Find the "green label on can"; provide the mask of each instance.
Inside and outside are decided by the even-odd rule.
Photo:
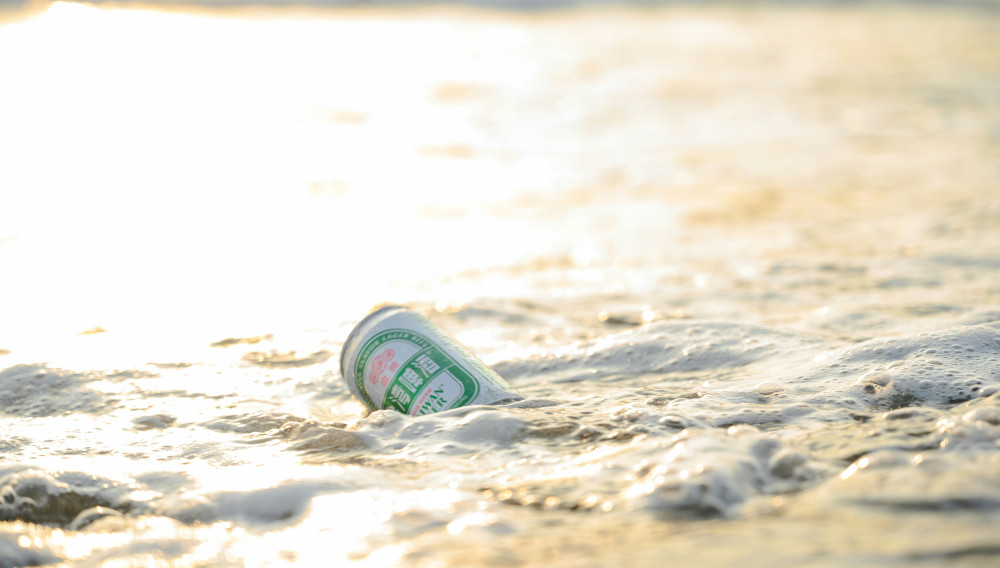
[[[395,409],[403,413],[415,415],[424,415],[468,404],[479,394],[479,381],[449,355],[425,336],[405,329],[391,329],[375,335],[363,346],[356,361],[354,371],[356,383],[364,401],[372,408]],[[365,385],[365,372],[370,359],[378,352],[380,347],[391,342],[404,342],[411,345],[409,357],[402,361],[393,361],[394,371],[387,385],[380,404],[375,404]]]

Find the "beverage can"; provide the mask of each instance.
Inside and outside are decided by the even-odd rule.
[[[391,305],[376,309],[358,323],[344,343],[340,359],[341,374],[351,392],[371,410],[394,409],[402,413],[417,416],[475,404],[489,404],[523,399],[502,378],[444,331],[433,324],[424,316],[402,306]]]

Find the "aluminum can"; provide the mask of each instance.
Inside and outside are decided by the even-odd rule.
[[[359,322],[344,342],[340,359],[341,374],[351,392],[371,410],[392,409],[414,416],[424,415],[473,404],[490,404],[523,399],[502,378],[449,335],[421,315],[402,306],[386,306],[375,310]]]

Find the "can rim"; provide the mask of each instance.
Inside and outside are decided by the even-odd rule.
[[[405,306],[394,304],[387,304],[376,308],[369,313],[358,322],[343,342],[339,359],[342,379],[346,382],[350,390],[354,393],[355,387],[355,381],[350,380],[347,376],[344,364],[346,355],[350,350],[349,348],[358,337],[365,324],[378,315],[389,310],[401,309],[406,310]],[[359,392],[354,395],[360,397]]]

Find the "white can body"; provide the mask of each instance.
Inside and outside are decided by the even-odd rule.
[[[498,375],[446,333],[432,324],[423,316],[400,306],[387,306],[372,312],[355,327],[343,345],[340,361],[341,373],[350,391],[371,410],[394,409],[405,414],[417,416],[474,404],[490,404],[506,400],[518,400],[522,398]]]

